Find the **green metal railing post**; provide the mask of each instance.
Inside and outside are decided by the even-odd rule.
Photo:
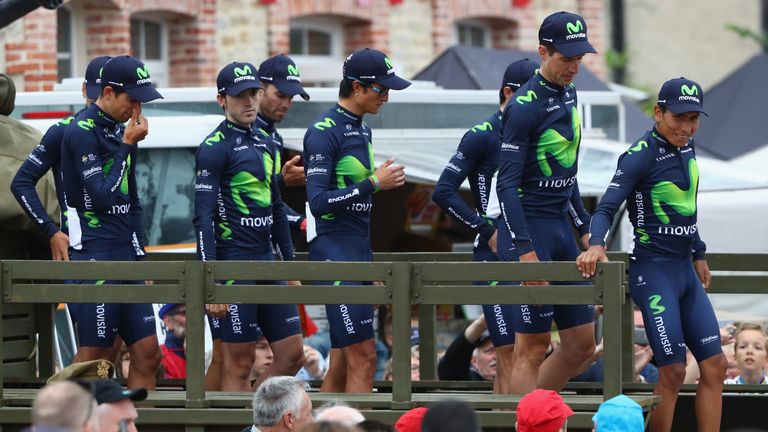
[[[411,264],[407,262],[396,262],[391,264],[391,274],[386,282],[388,287],[391,287],[393,311],[392,322],[393,346],[392,361],[393,371],[392,409],[409,409],[412,394],[410,368],[410,344],[411,288]]]
[[[186,304],[187,314],[187,345],[186,350],[187,366],[186,408],[199,408],[208,406],[205,396],[204,380],[205,370],[205,333],[204,329],[206,280],[204,266],[207,267],[213,264],[196,261],[186,261],[180,278],[183,282],[184,290],[183,296]],[[192,432],[188,427],[186,432]]]
[[[622,307],[621,325],[622,333],[622,375],[625,383],[634,383],[634,305],[625,283],[622,284],[622,296],[624,299]]]
[[[421,290],[422,286],[421,271],[418,265],[414,265],[412,273],[412,287],[413,303],[418,304],[419,316],[419,356],[420,360],[419,369],[419,380],[437,380],[437,358],[436,329],[436,305],[428,304],[421,304]]]
[[[624,296],[623,282],[624,274],[624,264],[619,262],[612,262],[604,264],[600,264],[595,279],[595,283],[602,292],[604,320],[604,388],[603,395],[605,400],[622,393],[623,384],[622,379],[622,368],[621,361],[622,345],[621,341],[622,333],[622,328],[614,323],[620,323],[621,319]]]
[[[2,342],[4,331],[3,318],[2,318],[4,307],[4,301],[7,296],[11,285],[10,272],[8,264],[0,261],[0,342],[0,362],[4,361],[4,351]],[[5,406],[4,393],[3,391],[4,387],[4,368],[0,366],[0,407]]]

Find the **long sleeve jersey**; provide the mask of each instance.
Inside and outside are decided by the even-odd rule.
[[[499,162],[500,129],[502,113],[498,111],[481,123],[474,126],[466,132],[462,138],[457,150],[451,158],[442,173],[434,190],[432,198],[435,203],[456,219],[480,235],[481,239],[487,242],[494,233],[496,229],[490,220],[486,218],[486,211],[489,199],[490,188],[493,176],[498,168]],[[471,208],[459,195],[459,189],[465,178],[469,180],[470,188],[474,199],[475,209]]]
[[[319,117],[307,131],[304,138],[304,156],[308,199],[310,210],[316,219],[316,230],[318,235],[333,233],[369,236],[370,228],[370,214],[372,207],[372,195],[376,189],[370,178],[374,172],[371,129],[363,122],[362,118],[346,110],[337,104]]]
[[[282,137],[277,130],[273,122],[259,114],[253,126],[258,129],[264,138],[272,141],[272,144],[275,148],[275,169],[278,186],[281,188],[287,187],[281,171],[282,165],[282,155],[284,148],[284,143]],[[299,231],[302,222],[306,217],[302,214],[297,212],[286,204],[285,209],[290,227]]]
[[[61,166],[65,198],[68,208],[68,221],[70,245],[74,250],[106,251],[125,245],[131,245],[137,257],[145,257],[142,218],[142,210],[137,192],[135,169],[137,146],[123,143],[124,127],[94,103],[79,113],[66,127],[61,147]]]
[[[24,210],[42,231],[47,238],[52,237],[58,231],[69,233],[66,221],[66,204],[64,200],[64,187],[62,183],[61,166],[61,148],[65,130],[75,117],[80,114],[82,110],[75,115],[60,120],[48,129],[39,144],[31,153],[19,169],[11,184],[11,189],[16,199]],[[53,173],[54,181],[61,214],[61,227],[57,226],[47,214],[35,188],[36,184],[50,169]]]
[[[616,171],[592,218],[590,230],[590,245],[604,245],[614,217],[620,205],[626,200],[629,218],[634,228],[634,246],[632,254],[637,258],[668,257],[684,258],[692,255],[696,259],[703,259],[706,249],[705,243],[701,240],[697,225],[697,194],[699,174],[695,153],[694,140],[690,140],[686,146],[679,148],[667,142],[654,128],[646,134],[619,157]]]
[[[581,131],[581,124],[575,87],[571,84],[564,88],[550,83],[537,73],[525,84],[518,89],[506,108],[502,118],[502,133],[497,191],[504,223],[519,253],[524,254],[533,250],[530,236],[525,221],[525,216],[544,217],[558,217],[571,210],[572,205],[580,203],[576,179]]]
[[[194,225],[196,230],[198,258],[204,260],[216,260],[217,254],[232,252],[263,254],[269,253],[273,234],[283,259],[292,260],[294,256],[287,219],[275,177],[274,150],[270,143],[260,139],[255,131],[241,127],[225,119],[199,146],[196,154],[195,207]]]

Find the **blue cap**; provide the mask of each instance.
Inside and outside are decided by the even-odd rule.
[[[85,74],[84,81],[86,88],[86,94],[87,98],[94,100],[98,99],[101,93],[101,78],[102,70],[108,61],[113,58],[110,56],[100,56],[91,60],[87,66]]]
[[[110,85],[120,87],[124,90],[134,99],[143,103],[163,98],[161,94],[156,90],[152,84],[149,72],[144,64],[141,60],[127,55],[111,58],[103,67],[101,77],[102,81],[102,85]]]
[[[539,65],[527,58],[525,58],[511,63],[505,70],[501,87],[509,86],[515,91],[528,81],[535,74],[539,67]]]
[[[399,77],[395,74],[393,65],[391,61],[383,52],[374,49],[366,48],[361,50],[354,52],[348,56],[343,65],[343,74],[344,78],[357,80],[366,83],[377,83],[386,88],[396,90],[401,90],[406,88],[411,85],[411,82]]]
[[[233,62],[221,69],[217,77],[217,89],[218,93],[232,96],[236,96],[245,90],[253,88],[260,89],[261,87],[258,77],[257,78],[258,71],[253,64],[245,62]]]
[[[589,42],[587,36],[587,28],[586,23],[583,18],[578,15],[572,13],[561,11],[550,15],[544,19],[540,27],[538,36],[540,44],[549,43],[555,46],[556,50],[566,57],[574,57],[588,53],[596,53],[595,49]]]
[[[419,329],[416,327],[411,327],[410,338],[410,346],[414,346],[419,344],[420,338],[419,333]]]
[[[283,54],[279,54],[268,59],[261,63],[258,69],[259,78],[262,82],[274,84],[282,94],[290,96],[300,95],[305,101],[311,99],[301,84],[301,80],[298,69],[291,58]]]
[[[640,405],[625,395],[619,395],[601,403],[597,412],[592,418],[596,425],[596,432],[642,432],[644,429],[644,422],[642,409]]]
[[[159,318],[161,319],[175,308],[181,305],[179,304],[165,304],[159,309],[158,314]]]
[[[665,106],[671,111],[676,114],[682,114],[688,112],[698,112],[707,115],[703,110],[703,91],[700,85],[694,81],[682,77],[671,79],[663,84],[658,94],[658,100],[657,104],[660,106]]]

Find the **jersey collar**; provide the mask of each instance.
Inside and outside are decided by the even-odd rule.
[[[119,123],[118,121],[113,118],[103,110],[95,103],[91,105],[91,107],[85,110],[91,109],[93,113],[95,123],[112,127]]]
[[[650,134],[652,139],[653,139],[660,145],[671,148],[676,149],[677,147],[668,142],[659,132],[654,126]],[[688,147],[690,143],[690,138],[689,141],[685,146],[682,147],[684,148]]]
[[[550,82],[543,77],[539,71],[534,75],[533,79],[538,85],[538,89],[545,89],[550,92],[554,94],[560,94],[572,89],[572,86],[570,85],[563,87]]]
[[[347,110],[337,103],[334,108],[337,113],[343,117],[345,117],[354,123],[358,124],[362,124],[362,117],[355,114]]]
[[[246,129],[241,126],[236,124],[232,122],[227,119],[225,119],[224,123],[226,128],[244,134],[250,134],[249,130]]]

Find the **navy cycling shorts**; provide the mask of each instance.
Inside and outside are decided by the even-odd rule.
[[[686,345],[699,363],[721,352],[719,328],[713,308],[690,259],[671,259],[667,260],[630,261],[628,282],[632,299],[642,312],[646,333],[658,367],[686,362]]]
[[[291,336],[301,334],[301,327],[297,304],[270,304],[266,305],[248,304],[230,304],[227,315],[219,320],[221,339],[223,343],[237,343],[256,342],[263,334],[269,342],[275,342]],[[219,254],[219,260],[266,261],[271,261],[275,258],[271,252],[266,254],[236,253]],[[225,285],[256,284],[279,284],[279,282],[272,281],[236,280],[225,281]]]
[[[146,337],[156,335],[154,308],[150,304],[80,303],[68,305],[74,320],[77,324],[77,333],[79,346],[103,348],[112,347],[118,333],[129,347]],[[83,250],[73,250],[70,257],[71,261],[135,261],[135,254],[133,248],[129,246],[108,251],[90,252]],[[74,280],[67,283],[76,284],[144,284],[144,281],[108,280]]]
[[[594,322],[594,305],[514,305],[511,319],[515,332],[527,334],[537,334],[550,332],[553,319],[559,330],[563,330]],[[580,252],[568,217],[565,215],[560,218],[526,217],[526,223],[539,261],[574,261]],[[552,282],[553,285],[563,285],[590,284],[584,281],[570,281],[566,282]],[[517,256],[507,252],[509,260],[518,261]]]
[[[326,304],[326,312],[330,327],[332,348],[341,348],[374,338],[374,328],[373,323],[374,305],[342,304]],[[369,262],[373,260],[369,237],[332,234],[324,234],[316,237],[309,245],[309,259],[313,261],[354,261]],[[333,281],[334,285],[371,285],[371,282],[351,281]],[[329,281],[317,283],[327,284],[332,283]]]
[[[486,320],[488,331],[494,346],[500,346],[514,344],[515,342],[514,328],[510,319],[512,312],[513,305],[501,304],[494,304],[490,305],[483,305],[483,312]],[[499,258],[490,249],[486,242],[478,238],[473,253],[473,262],[498,262]],[[488,285],[509,284],[508,282],[496,281],[483,281],[474,283],[478,285]],[[497,236],[501,236],[505,235],[505,230],[497,230]]]
[[[212,339],[214,340],[221,339],[221,320],[218,318],[214,318],[207,314],[206,313],[206,318],[207,318]]]

